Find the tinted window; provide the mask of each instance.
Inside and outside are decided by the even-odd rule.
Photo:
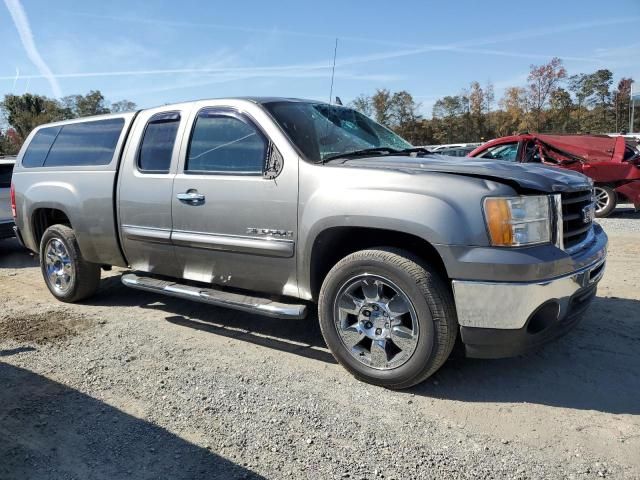
[[[251,124],[232,116],[223,116],[212,113],[202,112],[197,118],[189,147],[186,170],[193,172],[211,172],[235,174],[261,174],[264,168],[266,149],[266,142],[261,133]]]
[[[515,143],[510,143],[498,145],[490,147],[484,152],[477,157],[492,159],[515,162],[517,157],[518,143],[514,142]]]
[[[0,188],[9,188],[11,184],[11,180],[13,168],[13,165],[0,165]]]
[[[38,167],[42,166],[50,149],[60,130],[60,127],[48,127],[40,130],[36,133],[27,148],[22,160],[22,165],[25,167]]]
[[[180,120],[179,114],[175,113],[168,114],[160,114],[151,118],[146,128],[140,149],[138,160],[138,166],[141,171],[165,173],[169,171],[171,162],[174,145]]]
[[[124,124],[124,119],[120,118],[64,125],[50,150],[45,162],[45,166],[81,166],[104,165],[109,164],[113,158],[114,152]]]

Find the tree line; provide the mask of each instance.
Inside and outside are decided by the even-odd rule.
[[[608,133],[626,131],[629,127],[629,115],[632,78],[621,78],[614,87],[614,75],[609,69],[599,69],[593,72],[569,75],[560,58],[552,58],[547,64],[531,65],[526,85],[507,87],[500,99],[496,101],[493,85],[489,82],[483,85],[475,81],[456,95],[446,96],[434,102],[431,118],[425,118],[421,113],[421,106],[408,91],[393,92],[384,88],[378,89],[371,95],[361,94],[351,102],[351,106],[392,129],[415,145],[467,142],[477,142],[524,131],[547,133]],[[16,154],[30,130],[39,125],[49,122],[104,113],[134,110],[137,105],[127,100],[109,103],[98,89],[85,95],[71,95],[58,100],[34,94],[6,95],[0,105],[0,115],[7,127],[3,129],[0,121],[0,154]],[[636,118],[633,131],[640,131],[640,111]]]
[[[98,90],[93,90],[85,95],[69,95],[58,100],[39,95],[30,94],[16,95],[8,94],[0,104],[0,117],[7,128],[0,128],[0,155],[15,155],[32,129],[45,123],[87,116],[136,110],[136,104],[128,100],[123,100],[112,103],[106,100],[102,93]]]
[[[468,142],[478,142],[525,131],[545,133],[608,133],[628,131],[632,78],[621,78],[614,87],[613,73],[607,69],[600,69],[590,73],[580,73],[569,76],[560,58],[554,58],[544,65],[531,65],[526,86],[514,86],[506,88],[502,97],[496,102],[493,84],[489,82],[483,85],[475,81],[456,95],[441,97],[434,103],[431,118],[427,119],[420,114],[421,106],[408,91],[391,92],[387,89],[377,89],[373,95],[360,95],[351,102],[351,106],[392,129],[416,145]],[[640,112],[635,120],[634,131],[640,130]]]

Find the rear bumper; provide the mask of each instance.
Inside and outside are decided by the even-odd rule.
[[[605,267],[607,237],[600,229],[591,248],[598,251],[591,263],[566,275],[544,280],[523,282],[496,282],[457,280],[452,281],[461,336],[468,356],[483,358],[499,358],[524,353],[566,333],[576,324],[596,293],[597,285],[604,273]]]

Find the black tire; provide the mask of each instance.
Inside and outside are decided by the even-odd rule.
[[[78,302],[95,294],[99,287],[101,272],[100,265],[88,262],[82,257],[74,231],[66,225],[53,225],[46,230],[40,242],[40,263],[42,275],[49,290],[58,300],[69,303]],[[69,265],[67,270],[70,274],[65,289],[57,288],[48,275],[47,250],[50,244],[57,241],[61,242],[66,250]]]
[[[366,382],[392,389],[404,389],[420,383],[433,374],[442,366],[449,356],[454,346],[458,333],[457,320],[452,293],[445,282],[432,267],[410,253],[402,250],[383,247],[369,250],[358,251],[344,258],[333,267],[324,280],[319,297],[319,319],[323,337],[337,361],[357,378]],[[382,370],[373,368],[362,363],[354,357],[341,339],[334,321],[337,297],[343,287],[353,278],[364,274],[377,276],[388,279],[401,289],[412,304],[416,315],[420,333],[417,340],[417,345],[411,357],[398,367]]]
[[[604,218],[609,216],[615,209],[617,205],[617,195],[613,187],[609,185],[595,185],[596,207],[595,216],[598,218]],[[604,202],[599,202],[598,199],[604,199]]]

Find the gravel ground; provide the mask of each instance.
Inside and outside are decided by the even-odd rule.
[[[640,235],[640,211],[636,212],[632,204],[622,204],[607,218],[597,220],[607,232],[611,231],[613,233],[633,234]]]
[[[192,479],[277,479],[298,478],[319,479],[508,478],[512,479],[579,478],[640,478],[640,243],[637,236],[639,215],[627,217],[622,229],[618,217],[603,222],[611,240],[609,267],[596,300],[583,321],[570,335],[533,354],[510,360],[486,361],[453,358],[428,382],[405,392],[393,392],[357,382],[333,361],[323,343],[315,317],[300,321],[278,321],[127,289],[119,283],[120,270],[109,273],[98,296],[83,305],[59,304],[48,294],[33,257],[18,248],[13,240],[0,243],[0,478],[5,479]]]

